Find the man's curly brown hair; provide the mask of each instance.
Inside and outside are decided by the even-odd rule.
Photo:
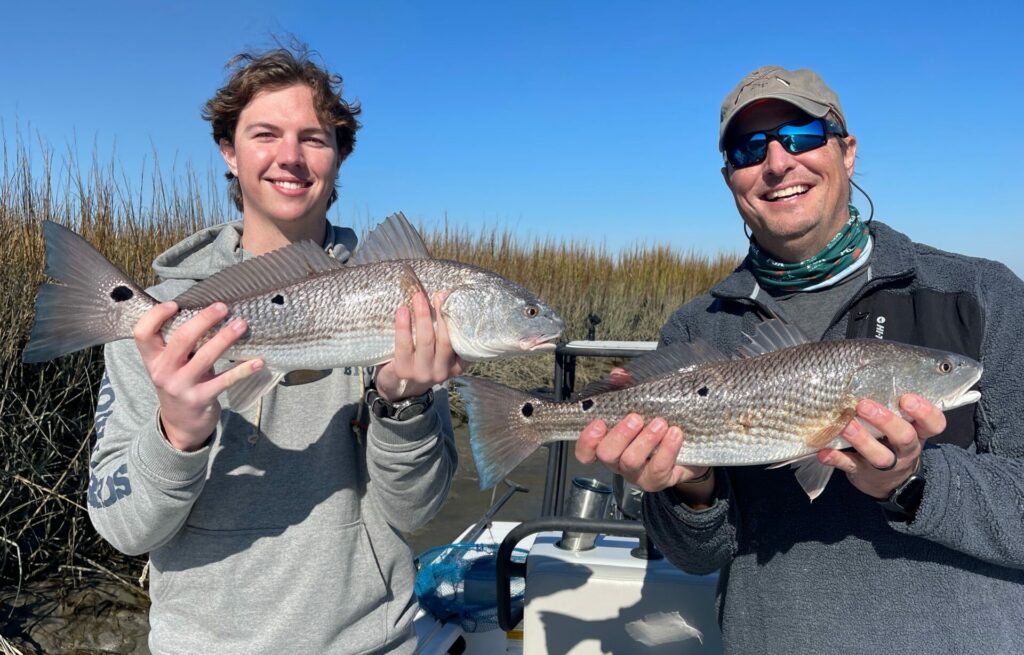
[[[233,145],[240,114],[256,95],[265,91],[279,90],[297,84],[304,84],[312,90],[315,111],[322,123],[334,126],[340,165],[354,149],[356,132],[360,126],[356,118],[362,110],[357,102],[347,103],[342,98],[342,77],[329,72],[312,61],[310,51],[303,45],[293,50],[286,48],[279,48],[260,53],[242,53],[230,59],[225,68],[234,69],[229,79],[205,104],[202,111],[203,118],[211,123],[213,140],[219,145],[223,138]],[[229,195],[238,209],[243,211],[243,202],[239,181],[228,171]],[[336,188],[328,201],[328,208],[338,198]]]

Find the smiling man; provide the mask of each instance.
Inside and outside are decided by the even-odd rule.
[[[812,504],[791,472],[760,467],[690,467],[674,463],[685,435],[659,418],[631,416],[611,428],[594,421],[577,441],[576,456],[584,463],[599,461],[646,491],[642,517],[655,543],[679,567],[694,574],[720,570],[718,603],[727,653],[1017,653],[1024,637],[1024,427],[1024,349],[1017,343],[1024,330],[1024,283],[1001,264],[945,252],[920,244],[880,222],[864,222],[850,200],[857,146],[837,96],[815,72],[769,66],[752,72],[723,100],[718,147],[724,156],[723,176],[750,235],[749,254],[738,269],[703,296],[681,307],[662,329],[661,345],[702,338],[731,354],[764,318],[777,317],[797,325],[810,339],[883,338],[962,353],[982,362],[981,402],[945,414],[919,397],[903,395],[898,413],[864,399],[842,435],[852,448],[818,452],[818,464],[841,470]]]
[[[433,321],[428,300],[421,291],[395,314],[395,358],[371,372],[355,367],[288,376],[248,408],[217,399],[229,386],[259,370],[259,360],[218,372],[213,363],[247,331],[241,318],[230,322],[207,341],[202,338],[228,314],[224,303],[212,304],[164,339],[162,327],[177,311],[174,301],[155,306],[136,324],[135,339],[108,344],[90,471],[89,514],[99,533],[124,553],[150,555],[150,649],[155,654],[354,653],[412,653],[416,644],[411,622],[415,613],[413,553],[401,534],[423,525],[437,512],[446,496],[457,462],[445,390],[431,387],[462,372],[463,364],[451,347],[444,321]],[[239,262],[306,239],[320,245],[332,257],[345,261],[356,246],[355,234],[326,220],[341,165],[353,150],[359,108],[341,98],[341,78],[319,67],[304,51],[277,50],[235,58],[228,82],[208,101],[203,111],[228,169],[229,191],[242,220],[209,228],[185,239],[157,257],[154,268],[163,281],[149,292],[165,301]]]

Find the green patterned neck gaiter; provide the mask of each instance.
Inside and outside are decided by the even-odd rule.
[[[850,219],[819,253],[799,263],[787,263],[776,261],[758,246],[754,240],[750,241],[749,256],[753,272],[760,286],[768,290],[781,291],[804,291],[829,286],[850,274],[866,261],[871,248],[870,234],[867,225],[861,222],[858,210],[851,204],[849,208]]]

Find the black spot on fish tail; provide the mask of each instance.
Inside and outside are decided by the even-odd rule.
[[[531,403],[527,402],[521,407],[521,412],[524,417],[530,417],[533,413],[534,408]]]
[[[116,302],[123,302],[129,300],[134,296],[134,292],[126,286],[122,285],[117,285],[110,293],[110,297]]]
[[[698,395],[702,397],[706,397],[709,393],[709,390],[707,386],[704,386],[697,390]]]
[[[581,407],[583,411],[587,411],[591,409],[594,405],[594,401],[591,399],[586,399],[581,402]]]
[[[272,303],[279,305],[283,305],[284,303],[284,299],[282,295],[280,294],[276,294],[271,300]]]

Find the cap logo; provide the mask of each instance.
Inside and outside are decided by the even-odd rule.
[[[768,86],[773,82],[778,82],[788,87],[792,85],[788,81],[780,77],[772,69],[767,71],[757,72],[751,75],[736,94],[734,104],[738,104],[741,97],[744,96],[748,89],[759,90]]]

